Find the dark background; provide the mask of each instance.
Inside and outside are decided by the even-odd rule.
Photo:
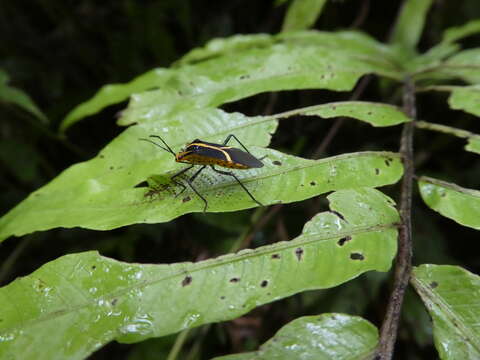
[[[81,121],[68,130],[65,139],[58,135],[58,126],[62,118],[76,105],[88,99],[104,84],[125,82],[155,67],[166,67],[188,51],[215,37],[264,32],[273,34],[280,31],[287,6],[272,1],[232,0],[217,2],[207,0],[95,1],[91,0],[69,1],[48,0],[14,1],[0,1],[0,67],[10,75],[10,84],[27,92],[50,120],[47,125],[17,107],[0,102],[0,214],[4,214],[33,191],[48,182],[70,165],[94,157],[98,151],[123,130],[115,124],[117,114],[127,103],[112,106],[98,114]],[[168,263],[203,259],[221,254],[251,225],[252,210],[234,214],[185,215],[168,224],[131,226],[106,232],[77,229],[59,229],[6,240],[0,247],[0,283],[4,285],[19,276],[27,275],[45,263],[68,253],[97,249],[103,255],[130,262]],[[299,316],[337,311],[363,316],[380,326],[389,291],[389,275],[371,273],[331,290],[309,292],[260,307],[240,319],[193,330],[180,359],[206,359],[212,356],[255,349],[286,323]],[[319,148],[332,124],[333,120],[313,121],[299,117],[281,124],[271,143],[273,148],[306,157],[322,157],[363,150],[398,150],[400,127],[377,129],[353,120],[346,120],[328,147],[319,152]],[[480,267],[480,258],[474,250],[478,236],[476,232],[439,216],[424,205],[415,191],[414,218],[415,263],[458,264],[478,274]],[[464,141],[444,135],[417,130],[415,137],[416,175],[431,175],[466,187],[480,189],[480,163],[477,155],[463,151]],[[387,41],[399,9],[400,1],[374,1],[329,1],[314,28],[324,30],[355,28],[366,32],[381,41]],[[297,236],[308,219],[328,206],[323,197],[267,211],[268,217],[252,234],[250,248]],[[427,359],[437,357],[432,343],[429,319],[416,295],[408,293],[398,345],[398,359]],[[240,111],[249,115],[277,112],[329,101],[349,100],[353,94],[310,90],[259,95],[222,107],[228,111]],[[419,48],[422,52],[440,40],[442,30],[480,17],[480,2],[476,0],[435,1],[429,14]],[[422,93],[418,97],[418,114],[420,119],[463,128],[480,134],[478,119],[463,112],[448,110],[446,94]],[[159,359],[166,355],[176,336],[171,336],[131,345],[112,343],[93,355],[91,359]],[[398,87],[385,88],[377,79],[371,77],[360,100],[399,103]],[[461,41],[465,48],[480,46],[479,35]],[[398,201],[398,185],[382,189]]]

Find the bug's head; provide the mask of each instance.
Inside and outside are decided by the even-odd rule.
[[[192,142],[186,145],[185,148],[181,149],[180,152],[175,155],[175,160],[178,162],[190,162],[190,159],[191,155],[197,153],[199,149],[198,143],[201,141],[197,139]]]
[[[175,160],[178,162],[189,162],[189,155],[193,152],[187,149],[182,149],[180,152],[175,155]]]

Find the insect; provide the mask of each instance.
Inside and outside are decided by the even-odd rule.
[[[175,153],[161,137],[156,135],[150,135],[150,137],[159,139],[163,144],[163,146],[149,139],[139,139],[151,143],[172,154],[175,158],[175,162],[191,164],[172,176],[170,180],[177,185],[183,188],[177,196],[185,191],[186,187],[183,183],[176,180],[177,177],[185,173],[196,165],[203,165],[186,181],[191,189],[201,198],[205,205],[203,211],[205,212],[208,206],[208,202],[198,191],[193,185],[193,182],[204,169],[209,166],[217,173],[233,177],[250,197],[255,202],[261,206],[263,206],[249,191],[233,172],[223,171],[215,168],[216,165],[227,168],[236,169],[241,169],[260,168],[264,166],[262,162],[250,153],[234,134],[229,134],[222,144],[211,143],[196,139],[192,142],[186,145],[179,153]],[[242,147],[246,151],[226,145],[233,137]]]

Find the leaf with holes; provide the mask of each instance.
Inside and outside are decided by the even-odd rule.
[[[263,92],[318,88],[339,91],[350,91],[362,75],[374,73],[397,79],[401,76],[394,64],[388,47],[382,45],[366,35],[356,32],[323,33],[319,32],[302,32],[276,36],[263,35],[242,37],[236,36],[228,39],[211,41],[205,48],[193,50],[177,67],[150,71],[127,84],[109,85],[101,89],[98,94],[72,111],[62,122],[61,129],[64,130],[83,117],[97,112],[106,106],[125,100],[132,94],[129,106],[119,121],[121,125],[152,121],[168,113],[212,106],[214,107]],[[308,34],[308,41],[296,41],[300,38],[305,40]]]
[[[387,271],[396,253],[399,216],[392,200],[376,189],[359,188],[334,192],[328,196],[331,211],[318,214],[305,224],[302,234],[295,239],[195,263],[188,262],[166,265],[147,265],[123,263],[100,256],[97,252],[88,252],[64,256],[45,265],[30,275],[16,280],[0,290],[0,305],[2,309],[0,358],[17,357],[21,354],[23,359],[80,359],[112,340],[129,343],[173,333],[203,324],[233,319],[261,305],[305,290],[334,287],[370,270]]]
[[[378,330],[369,322],[361,318],[344,314],[328,313],[317,316],[305,316],[292,321],[280,329],[273,338],[261,346],[259,350],[254,352],[217,357],[211,360],[289,360],[293,359],[312,360],[327,360],[336,359],[349,360],[368,359],[373,356],[378,343]]]
[[[187,213],[204,211],[204,202],[189,188],[179,196],[181,188],[168,179],[187,165],[175,163],[172,155],[153,145],[139,140],[153,134],[161,135],[175,150],[196,138],[206,141],[220,143],[230,134],[234,134],[259,158],[265,156],[263,168],[244,170],[233,170],[256,199],[266,205],[299,201],[330,191],[364,186],[375,187],[395,183],[403,173],[402,164],[397,154],[386,152],[369,152],[346,154],[316,161],[290,156],[273,150],[251,146],[266,146],[277,125],[274,117],[249,117],[236,113],[230,114],[217,109],[203,109],[178,114],[130,127],[103,149],[97,157],[89,161],[72,166],[47,185],[33,193],[29,197],[0,219],[0,240],[12,235],[20,236],[31,232],[59,227],[82,227],[92,229],[105,230],[136,223],[152,223],[165,222]],[[228,176],[219,175],[208,168],[195,181],[195,187],[208,202],[208,211],[217,212],[241,210],[257,206],[235,180]],[[146,181],[159,184],[154,189],[141,185]],[[193,168],[180,181],[184,182],[192,174]]]
[[[427,308],[433,320],[433,328],[435,343],[441,359],[452,359],[472,360],[480,358],[480,277],[458,266],[423,265],[414,269],[411,281]]]
[[[476,229],[480,229],[480,218],[478,215],[480,212],[480,191],[463,188],[455,184],[442,181],[437,179],[422,176],[419,180],[419,188],[423,201],[431,208],[444,216],[453,220],[460,224]]]
[[[293,115],[314,116],[318,116],[323,118],[346,117],[354,118],[368,123],[376,127],[383,127],[396,125],[410,121],[406,114],[400,108],[388,104],[359,101],[347,101],[343,102],[335,102],[312,106],[290,111],[280,115],[278,118],[288,117]]]

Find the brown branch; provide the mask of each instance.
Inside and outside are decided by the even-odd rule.
[[[400,205],[400,213],[402,224],[399,230],[398,245],[398,251],[396,260],[393,289],[389,299],[385,316],[384,321],[381,328],[379,344],[375,359],[378,360],[389,360],[392,358],[398,330],[404,294],[409,281],[411,269],[412,247],[411,213],[412,191],[412,186],[414,174],[413,159],[413,134],[415,123],[416,114],[415,93],[415,86],[411,78],[407,78],[404,83],[403,97],[404,107],[405,111],[412,121],[404,125],[401,138],[400,152],[404,166],[404,175],[401,186]]]

